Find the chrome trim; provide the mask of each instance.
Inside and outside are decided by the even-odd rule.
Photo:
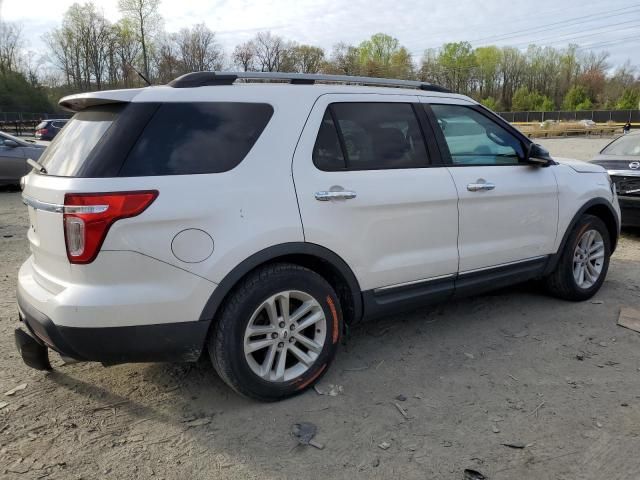
[[[495,184],[491,183],[471,183],[467,185],[467,190],[472,192],[481,191],[487,191],[494,190],[495,188]]]
[[[456,274],[448,274],[444,275],[418,280],[400,283],[387,286],[381,287],[374,289],[374,293],[388,290],[398,288],[415,285],[428,282],[435,281],[443,279],[452,278],[456,276]]]
[[[356,198],[356,192],[352,191],[345,191],[339,190],[341,191],[319,191],[314,194],[316,200],[321,201],[327,201],[336,199],[339,200],[346,200]]]
[[[533,257],[522,260],[519,260],[505,263],[471,270],[468,270],[463,272],[459,272],[458,276],[474,273],[488,270],[492,270],[498,268],[517,264],[529,262],[546,258],[550,255],[541,255],[539,256]]]
[[[640,171],[624,170],[607,170],[607,173],[611,176],[636,176],[640,177]]]
[[[80,214],[93,214],[102,213],[108,210],[109,205],[70,205],[66,206],[64,205],[45,202],[23,195],[22,198],[22,203],[37,210],[55,213]]]
[[[93,214],[102,213],[108,210],[109,205],[70,205],[63,207],[64,213],[71,214]]]
[[[64,213],[64,205],[49,203],[34,199],[23,194],[22,198],[22,202],[26,205],[38,210],[55,213]]]

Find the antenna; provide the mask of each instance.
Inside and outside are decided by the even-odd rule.
[[[152,86],[151,82],[139,71],[130,63],[128,62],[125,63],[148,85],[146,86]]]

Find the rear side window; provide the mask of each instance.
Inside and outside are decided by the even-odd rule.
[[[38,161],[46,168],[49,175],[60,176],[76,176],[83,166],[89,154],[111,126],[121,110],[122,105],[88,109],[75,114],[67,124],[67,128],[61,130],[44,152]]]
[[[374,103],[335,103],[330,105],[325,113],[314,149],[313,156],[314,163],[319,169],[327,171],[342,170],[366,170],[426,167],[428,163],[427,153],[423,136],[412,105],[407,103]]]
[[[267,104],[221,102],[219,103],[166,103],[161,105],[146,127],[122,166],[119,176],[149,176],[215,173],[228,171],[237,166],[249,152],[267,125],[273,113],[273,108]]]

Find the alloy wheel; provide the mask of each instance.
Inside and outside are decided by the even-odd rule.
[[[597,281],[601,275],[604,263],[605,251],[604,241],[601,234],[596,229],[591,229],[584,232],[580,238],[574,251],[573,264],[573,273],[576,283],[580,288],[587,289],[593,286]]]
[[[278,293],[265,300],[253,313],[246,327],[244,337],[244,352],[248,365],[254,373],[263,379],[272,382],[286,382],[303,375],[313,364],[322,351],[327,337],[327,321],[322,306],[310,295],[300,291],[291,290]]]

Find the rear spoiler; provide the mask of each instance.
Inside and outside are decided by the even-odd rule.
[[[60,107],[68,111],[77,112],[94,106],[118,103],[128,103],[144,89],[122,89],[124,90],[103,91],[77,94],[63,97],[59,102]]]

